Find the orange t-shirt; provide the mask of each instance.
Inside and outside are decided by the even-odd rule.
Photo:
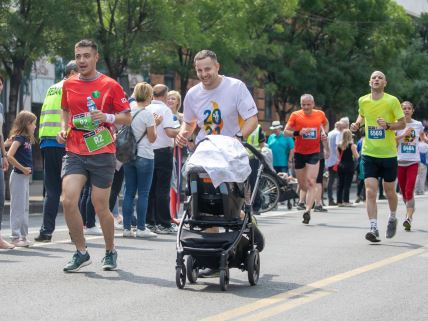
[[[289,126],[295,131],[299,131],[305,128],[310,129],[312,130],[307,134],[295,137],[295,153],[304,154],[306,155],[320,152],[320,138],[321,126],[327,124],[328,121],[323,111],[313,109],[312,114],[306,115],[303,110],[300,110],[292,113],[286,125]]]
[[[105,113],[119,113],[125,111],[129,111],[129,104],[124,91],[120,84],[108,76],[101,74],[97,79],[90,81],[81,80],[77,75],[70,78],[64,81],[61,105],[62,109],[69,112],[69,122],[68,127],[73,128],[72,118],[76,115],[88,112],[87,101],[88,96],[92,97],[98,109]],[[91,155],[105,153],[116,153],[116,147],[114,142],[96,151],[90,152],[86,146],[83,135],[86,133],[80,130],[72,130],[68,132],[66,143],[66,150],[79,155]],[[102,125],[112,131],[112,125],[104,122]]]

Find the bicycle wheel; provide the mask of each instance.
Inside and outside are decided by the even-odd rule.
[[[280,188],[278,183],[274,177],[270,174],[262,173],[260,177],[259,182],[258,188],[261,205],[260,213],[267,212],[275,208],[279,200],[280,194]]]

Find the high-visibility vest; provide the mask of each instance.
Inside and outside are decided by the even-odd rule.
[[[261,150],[259,141],[260,125],[258,125],[256,129],[247,137],[247,143],[253,146],[256,150],[260,151]],[[254,156],[253,155],[252,152],[247,149],[247,151],[250,157]]]
[[[41,111],[39,129],[39,139],[50,138],[56,138],[57,134],[61,129],[61,115],[62,111],[61,106],[63,80],[53,85],[48,89]]]

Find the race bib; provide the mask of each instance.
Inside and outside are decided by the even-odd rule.
[[[407,143],[402,143],[401,146],[401,153],[406,154],[416,154],[416,146],[415,144]]]
[[[385,129],[381,127],[372,126],[368,126],[368,138],[371,139],[385,139]]]
[[[309,132],[303,134],[302,137],[304,139],[316,139],[317,137],[317,129],[315,128],[302,128],[310,131],[307,131]]]
[[[110,131],[105,127],[102,126],[98,128],[83,135],[85,143],[89,152],[92,152],[100,149],[108,145],[113,142],[113,138]]]
[[[73,124],[76,129],[89,131],[93,130],[97,128],[93,123],[89,112],[85,113],[83,113],[75,115],[74,115],[72,120]]]

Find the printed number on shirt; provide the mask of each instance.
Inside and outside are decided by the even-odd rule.
[[[211,110],[208,109],[203,112],[204,118],[204,128],[207,135],[216,134],[220,134],[224,124],[223,123],[221,112],[219,108],[218,109],[218,104],[214,102],[212,102],[214,108],[215,109]]]

